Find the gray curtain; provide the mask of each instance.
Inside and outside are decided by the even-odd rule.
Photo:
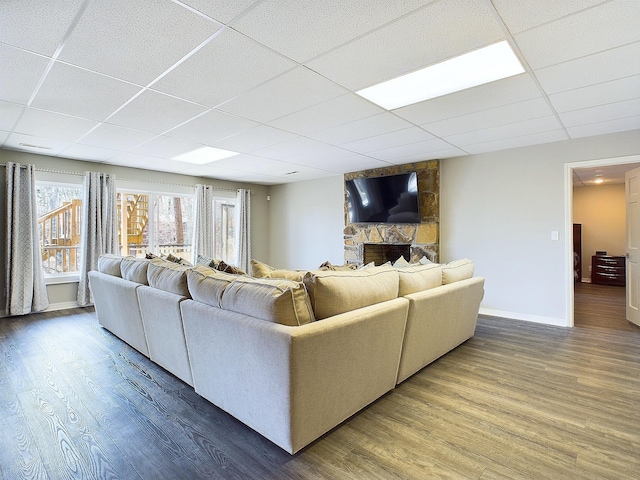
[[[44,310],[49,304],[42,266],[42,262],[37,219],[37,209],[35,179],[35,167],[31,165],[22,165],[9,162],[6,166],[6,226],[7,238],[6,243],[7,289],[6,314],[10,316],[15,315],[21,315]]]
[[[195,204],[195,218],[193,247],[193,263],[195,264],[198,254],[209,258],[213,258],[215,253],[214,242],[214,228],[213,205],[213,187],[205,185],[197,184],[195,190],[196,199]]]
[[[236,208],[238,213],[236,220],[237,229],[236,242],[236,249],[239,268],[246,272],[250,271],[251,250],[250,233],[250,222],[251,218],[250,211],[250,190],[238,189],[237,194],[237,203]]]
[[[84,172],[82,232],[80,254],[80,279],[78,287],[77,301],[79,305],[85,306],[93,303],[88,280],[88,272],[97,269],[98,259],[101,254],[110,253],[118,253],[118,221],[117,214],[116,181],[115,175],[111,175],[95,172]]]

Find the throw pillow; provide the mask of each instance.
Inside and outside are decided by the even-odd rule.
[[[401,256],[393,263],[393,267],[397,268],[400,267],[405,267],[410,265],[410,263],[403,257],[405,256]]]
[[[269,272],[276,270],[276,268],[259,261],[251,259],[252,276],[256,278],[268,278]]]
[[[460,259],[442,266],[442,284],[448,284],[473,277],[474,269],[474,264],[472,260],[468,259]]]
[[[334,265],[329,262],[329,261],[325,261],[317,270],[324,271],[343,271],[356,270],[358,266],[354,264]]]
[[[231,274],[236,275],[246,275],[246,272],[235,266],[227,264],[227,263],[221,260],[220,260],[216,267],[217,270],[222,272]]]

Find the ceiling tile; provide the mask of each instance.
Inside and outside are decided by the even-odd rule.
[[[167,135],[185,140],[189,140],[207,145],[211,145],[214,142],[239,133],[250,128],[258,126],[258,123],[236,116],[232,115],[216,110],[212,110],[168,132]]]
[[[582,0],[560,1],[536,0],[492,0],[492,2],[511,33],[517,33],[522,31],[565,16],[604,2],[608,0]]]
[[[384,81],[503,39],[504,35],[487,4],[476,0],[442,0],[343,46],[307,63],[309,67],[351,89],[356,90]]]
[[[3,145],[5,141],[8,137],[9,136],[9,132],[0,130],[0,146],[4,146]]]
[[[182,0],[183,3],[222,23],[227,24],[242,12],[255,3],[258,0],[236,0],[232,1],[224,0]]]
[[[309,134],[315,131],[329,128],[374,115],[384,113],[383,109],[355,94],[346,94],[283,117],[270,122],[272,126],[303,135]]]
[[[125,151],[133,148],[153,138],[156,135],[149,133],[118,126],[106,124],[101,124],[94,130],[82,138],[78,143],[109,149],[121,150]]]
[[[142,128],[146,131],[160,134],[206,111],[207,107],[199,105],[153,91],[146,90],[108,119],[109,123],[132,128]]]
[[[60,155],[62,157],[82,160],[97,161],[104,161],[109,160],[113,157],[121,153],[119,151],[78,144],[72,144],[61,152]]]
[[[236,152],[246,153],[250,153],[262,148],[295,138],[294,134],[280,130],[275,129],[264,125],[261,125],[240,133],[213,143],[214,147],[220,148]]]
[[[30,97],[36,87],[48,64],[48,59],[44,57],[26,52],[17,49],[6,45],[0,44],[0,100],[24,104],[27,104]]]
[[[89,5],[69,39],[59,58],[64,61],[121,79],[144,85],[150,82],[219,29],[219,24],[192,12],[172,2],[160,0],[132,1],[127,0],[94,0]],[[108,19],[109,28],[105,28],[105,19]]]
[[[73,143],[97,125],[96,121],[89,120],[31,108],[25,110],[19,121],[16,125],[14,131],[19,133],[47,138],[56,138],[64,141]]]
[[[22,112],[25,107],[22,105],[17,104],[8,102],[0,101],[0,130],[11,131]]]
[[[392,132],[370,137],[364,139],[346,143],[341,145],[345,149],[365,154],[369,152],[378,151],[385,148],[390,148],[408,144],[427,141],[433,139],[433,135],[418,127],[410,127],[410,128],[399,130]]]
[[[147,142],[133,149],[132,152],[155,157],[166,158],[171,158],[197,149],[202,147],[202,145],[194,142],[187,142],[170,137],[164,136],[160,136],[154,138]]]
[[[153,89],[193,101],[207,106],[214,107],[294,67],[294,63],[231,29],[225,29],[214,39],[153,85]]]
[[[566,127],[570,127],[601,122],[640,115],[640,98],[608,104],[562,113],[559,115],[563,123]]]
[[[460,116],[422,125],[421,127],[439,137],[444,137],[461,133],[483,129],[550,115],[553,113],[546,100],[541,97],[533,99],[519,102],[464,115],[463,120]]]
[[[534,70],[606,50],[640,40],[640,29],[638,25],[640,17],[640,2],[636,0],[615,0],[603,4],[595,8],[584,10],[575,14],[515,35],[515,40],[530,65]]]
[[[220,106],[218,109],[260,122],[267,122],[339,96],[345,93],[344,89],[315,73],[303,67],[298,67],[254,89],[239,96]]]
[[[142,168],[151,166],[163,160],[156,157],[154,157],[138,154],[127,152],[123,152],[109,159],[110,164],[120,165],[135,168]]]
[[[640,130],[640,115],[629,117],[606,121],[566,128],[572,138],[577,138],[589,136],[601,135],[618,132],[633,130]]]
[[[563,92],[549,96],[550,100],[557,112],[564,112],[579,109],[636,98],[640,98],[640,75],[633,76]]]
[[[304,137],[296,137],[290,140],[256,150],[252,154],[262,157],[272,159],[278,159],[286,161],[291,161],[291,159],[306,158],[316,158],[319,156],[337,156],[341,159],[346,155],[353,155],[353,152],[348,152],[335,146]]]
[[[398,158],[404,158],[410,156],[426,156],[431,152],[446,150],[454,148],[454,146],[441,139],[435,139],[428,140],[384,149],[373,152],[369,152],[368,155],[381,160],[391,161]]]
[[[564,130],[553,130],[500,139],[478,144],[464,146],[464,149],[470,153],[475,154],[527,146],[554,142],[568,139],[567,135]]]
[[[247,35],[297,61],[302,62],[406,14],[413,10],[429,3],[434,0],[362,0],[358,2],[339,2],[327,0],[268,0],[261,3],[234,24],[234,28]]]
[[[58,154],[67,147],[69,146],[69,143],[60,140],[20,134],[18,133],[13,133],[5,140],[4,148],[7,148],[37,154],[54,156]]]
[[[395,165],[402,165],[402,164],[418,162],[434,159],[440,159],[449,158],[467,155],[467,152],[457,148],[449,146],[449,148],[438,150],[433,150],[426,152],[422,152],[410,155],[389,159],[388,162]]]
[[[103,120],[139,91],[139,87],[108,77],[58,62],[56,62],[33,101],[32,106],[47,110],[99,121]]]
[[[84,0],[49,0],[45,2],[38,0],[21,0],[17,1],[0,1],[0,42],[9,44],[35,52],[51,56],[60,44],[78,12]]]
[[[384,113],[335,127],[310,134],[311,137],[330,144],[338,145],[347,143],[378,135],[412,127],[412,124],[390,113]]]
[[[460,147],[466,150],[466,146],[506,139],[513,137],[517,137],[561,129],[561,126],[555,116],[547,116],[525,121],[463,133],[445,137],[445,140],[456,146]]]
[[[455,117],[459,117],[484,110],[540,97],[540,90],[528,74],[523,74],[471,88],[395,110],[395,114],[412,122],[421,125]]]
[[[538,70],[534,73],[547,94],[553,94],[586,86],[626,77],[640,74],[640,62],[632,60],[640,58],[640,41],[632,44],[581,58]]]

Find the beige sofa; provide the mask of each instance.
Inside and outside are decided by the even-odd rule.
[[[197,393],[237,418],[288,452],[293,454],[378,398],[423,367],[473,335],[485,279],[473,276],[473,263],[467,261],[441,266],[414,267],[405,269],[381,268],[343,272],[307,272],[302,283],[284,279],[256,279],[225,274],[200,267],[190,268],[160,262],[117,257],[102,257],[97,271],[89,273],[99,323],[194,388]]]

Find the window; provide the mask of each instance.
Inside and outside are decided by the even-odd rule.
[[[214,244],[215,252],[214,256],[230,264],[236,265],[237,263],[235,240],[236,236],[235,199],[225,199],[219,198],[214,200],[214,218],[215,240]]]
[[[74,184],[65,184],[49,182],[36,182],[36,194],[39,230],[43,269],[46,276],[58,276],[63,277],[68,274],[75,274],[79,271],[82,204],[82,186]]]
[[[148,251],[158,255],[166,255],[171,254],[187,259],[191,259],[192,249],[193,223],[193,196],[144,192],[118,192],[117,200],[118,204],[119,236],[121,250],[122,254],[143,257]]]

